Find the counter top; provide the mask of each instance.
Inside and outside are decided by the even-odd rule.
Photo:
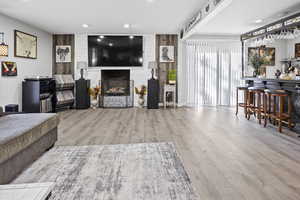
[[[291,80],[275,79],[269,79],[263,78],[249,77],[245,77],[243,78],[242,79],[242,80],[251,81],[255,81],[270,82],[276,82],[289,83],[300,84],[300,80]]]

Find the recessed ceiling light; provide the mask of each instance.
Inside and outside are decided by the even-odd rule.
[[[130,24],[124,24],[123,27],[127,29],[130,28]]]
[[[109,46],[112,47],[113,45],[113,43],[109,43]]]
[[[254,22],[258,24],[263,22],[263,20],[262,19],[258,19]]]
[[[83,29],[84,28],[88,28],[90,26],[87,24],[82,24]]]
[[[99,42],[103,41],[99,38],[96,40]]]
[[[102,39],[104,39],[104,36],[102,35],[99,37]]]
[[[130,39],[134,39],[134,36],[132,35],[129,36]]]

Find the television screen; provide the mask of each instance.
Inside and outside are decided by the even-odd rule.
[[[111,66],[124,67],[132,67],[143,66],[143,36],[88,36],[88,51],[89,67],[107,67]]]

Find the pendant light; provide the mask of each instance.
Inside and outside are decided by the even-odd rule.
[[[2,40],[0,44],[0,56],[4,56],[7,57],[8,55],[8,44],[7,46],[4,42],[4,33],[2,33],[4,32],[0,33]]]

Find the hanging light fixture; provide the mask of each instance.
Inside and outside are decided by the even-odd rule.
[[[7,46],[4,42],[4,33],[2,33],[4,32],[0,33],[2,40],[0,44],[0,56],[4,56],[7,57],[8,55],[8,44]]]

